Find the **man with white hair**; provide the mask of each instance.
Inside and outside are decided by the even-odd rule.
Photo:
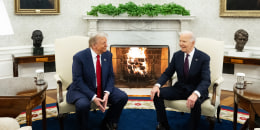
[[[188,31],[184,31],[180,33],[179,45],[182,50],[175,52],[170,63],[168,67],[158,80],[154,86],[151,91],[151,98],[154,102],[155,108],[156,108],[158,125],[156,129],[159,130],[169,130],[170,128],[168,122],[164,103],[164,99],[169,100],[187,100],[186,106],[191,110],[191,120],[189,126],[191,130],[197,129],[200,120],[201,110],[201,105],[208,97],[208,88],[211,82],[210,79],[210,67],[209,69],[210,58],[207,54],[195,48],[195,38],[192,32]],[[172,76],[176,71],[178,80],[173,86],[166,87],[162,87]]]

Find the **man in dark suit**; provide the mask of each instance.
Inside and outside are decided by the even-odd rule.
[[[89,111],[91,106],[91,102],[94,102],[99,109],[104,113],[107,107],[107,103],[112,104],[107,111],[101,125],[101,130],[112,130],[116,129],[119,118],[124,106],[127,102],[128,98],[127,94],[114,86],[114,78],[112,62],[112,55],[107,49],[107,37],[105,33],[99,33],[89,39],[89,44],[90,48],[85,49],[81,51],[74,55],[72,68],[73,80],[72,84],[69,86],[67,96],[67,102],[70,103],[75,104],[77,117],[78,117],[81,130],[86,130],[88,126],[88,119]]]
[[[157,130],[169,130],[170,128],[168,122],[164,103],[164,99],[169,100],[187,100],[186,106],[191,110],[191,120],[189,125],[192,130],[197,128],[198,123],[199,124],[201,112],[201,105],[204,100],[208,98],[208,88],[211,82],[210,79],[210,70],[209,68],[210,58],[208,55],[194,47],[195,43],[195,38],[192,32],[188,31],[180,32],[180,36],[179,45],[181,50],[176,52],[173,56],[171,61],[168,67],[158,80],[154,86],[151,91],[151,98],[154,102],[157,114],[157,119],[158,123]],[[172,77],[176,71],[178,80],[173,86],[167,87],[160,87],[163,85]]]

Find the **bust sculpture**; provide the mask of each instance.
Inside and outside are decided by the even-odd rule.
[[[41,31],[39,30],[34,30],[32,34],[31,38],[33,41],[33,47],[34,45],[33,51],[33,55],[43,55],[43,47],[41,47],[43,38],[43,35]]]
[[[236,43],[235,48],[237,51],[238,52],[242,52],[246,43],[247,43],[249,35],[248,34],[245,30],[241,29],[240,29],[236,31],[234,37],[234,39]]]

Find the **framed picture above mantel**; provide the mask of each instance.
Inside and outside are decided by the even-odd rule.
[[[220,0],[220,16],[223,17],[260,17],[260,1],[258,0]]]
[[[60,12],[60,0],[15,0],[15,14],[36,14],[34,15],[41,14],[59,14]]]

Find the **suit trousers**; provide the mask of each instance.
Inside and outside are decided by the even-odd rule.
[[[112,92],[110,93],[108,101],[108,104],[110,104],[109,108],[106,112],[105,118],[103,119],[112,123],[118,123],[121,113],[124,107],[128,100],[128,98],[127,94],[119,89],[114,87]],[[87,98],[79,98],[79,99],[75,101],[76,110],[76,114],[79,121],[79,125],[81,130],[87,130],[88,128],[88,118],[91,105],[91,101]]]
[[[157,121],[159,122],[163,122],[168,123],[165,107],[164,100],[187,100],[187,98],[193,93],[185,89],[180,87],[176,87],[172,86],[173,87],[164,87],[160,88],[160,93],[159,98],[156,93],[154,99],[154,104],[156,109],[157,117]],[[189,125],[191,128],[192,129],[196,129],[198,124],[199,124],[201,112],[201,106],[202,102],[207,98],[199,97],[194,106],[191,110],[191,120]]]

